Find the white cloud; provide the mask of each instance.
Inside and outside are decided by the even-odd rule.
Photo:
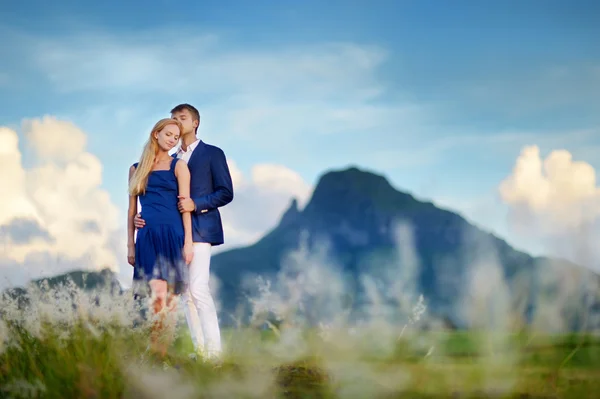
[[[234,247],[251,244],[264,235],[267,230],[276,226],[283,213],[290,205],[292,198],[297,199],[299,208],[303,207],[307,202],[312,191],[311,185],[304,181],[300,175],[292,170],[282,165],[268,164],[258,164],[253,166],[249,178],[243,175],[234,161],[228,161],[234,185],[234,200],[221,210],[224,228],[225,244],[216,248],[218,252]]]
[[[303,205],[308,198],[310,187],[299,174],[281,165],[267,164],[258,164],[253,167],[252,172],[252,181],[258,189],[271,192],[275,194],[291,195],[297,198]]]
[[[377,102],[385,92],[385,85],[377,73],[389,56],[387,50],[379,46],[344,42],[322,43],[265,48],[239,47],[217,36],[182,30],[157,29],[152,31],[119,36],[100,32],[66,36],[28,37],[22,34],[17,39],[26,58],[42,80],[49,83],[58,94],[85,95],[87,108],[102,109],[104,104],[87,104],[90,98],[110,103],[110,110],[98,118],[114,122],[116,111],[141,106],[143,118],[158,101],[167,101],[169,106],[182,101],[189,101],[199,107],[203,116],[202,132],[233,142],[242,140],[250,144],[260,143],[263,148],[278,149],[291,145],[290,138],[300,138],[294,145],[303,145],[307,136],[323,134],[364,132],[381,135],[396,133],[401,129],[414,132],[415,120],[421,117],[422,111],[419,106],[398,101],[390,105]],[[123,93],[118,96],[121,105],[116,104],[114,93]]]
[[[29,55],[34,63],[58,89],[65,91],[86,91],[133,90],[137,92],[155,91],[168,93],[195,92],[202,94],[235,93],[238,100],[245,94],[259,102],[267,96],[313,96],[323,98],[344,98],[348,95],[355,99],[371,98],[379,94],[384,88],[377,83],[372,73],[387,57],[386,51],[380,47],[345,43],[331,43],[301,46],[290,46],[269,50],[246,48],[234,48],[216,36],[178,30],[153,31],[126,36],[97,33],[63,37],[29,38],[27,42],[32,50]]]
[[[512,174],[502,182],[499,189],[501,197],[506,203],[523,208],[537,215],[543,215],[546,228],[553,229],[575,229],[596,219],[600,213],[600,188],[596,186],[596,176],[594,168],[586,162],[572,161],[572,156],[567,150],[559,150],[551,152],[545,160],[541,159],[539,147],[535,146],[524,147],[517,161]]]
[[[112,244],[119,227],[117,207],[112,202],[107,192],[100,187],[102,180],[102,164],[96,157],[85,150],[85,133],[70,123],[50,117],[25,121],[22,129],[37,162],[33,167],[25,169],[21,161],[17,132],[5,127],[0,127],[0,167],[4,171],[0,176],[0,186],[7,189],[0,198],[0,238],[2,242],[0,266],[3,275],[14,284],[22,284],[26,278],[38,277],[42,274],[50,275],[76,268],[91,269],[110,267],[115,271],[118,267],[117,250]]]
[[[28,143],[34,150],[38,158],[45,160],[56,162],[62,162],[75,160],[81,154],[85,152],[87,139],[86,134],[70,122],[62,121],[46,116],[40,119],[27,120],[23,122],[23,129],[28,136]]]
[[[34,206],[27,200],[25,172],[21,167],[21,154],[18,147],[18,135],[12,130],[4,127],[0,127],[0,169],[3,171],[0,175],[0,183],[7,192],[0,196],[0,223],[5,224],[10,218],[17,217],[31,217],[36,218],[36,211]]]
[[[526,146],[516,161],[512,174],[499,185],[500,198],[510,207],[510,218],[512,225],[525,234],[537,234],[545,243],[549,252],[562,256],[600,271],[600,266],[597,261],[599,253],[597,243],[600,238],[600,187],[597,186],[595,169],[586,162],[572,160],[572,154],[565,150],[554,150],[543,160],[538,146]]]
[[[240,46],[224,34],[218,36],[205,31],[178,26],[115,34],[86,26],[85,31],[39,36],[7,30],[11,58],[25,59],[27,80],[48,83],[58,97],[67,94],[70,100],[82,96],[86,100],[68,109],[80,122],[89,109],[101,111],[85,126],[88,131],[119,119],[120,131],[139,129],[141,119],[154,121],[155,113],[166,114],[166,108],[181,101],[190,101],[199,107],[204,116],[201,133],[214,142],[218,139],[237,160],[241,157],[231,149],[241,143],[275,158],[282,151],[294,157],[298,149],[320,153],[324,169],[351,161],[395,169],[411,166],[428,166],[439,161],[441,152],[448,147],[460,148],[463,143],[481,147],[492,138],[508,139],[504,133],[478,131],[465,135],[465,125],[459,126],[452,116],[448,122],[448,105],[462,103],[414,102],[414,96],[391,88],[380,74],[393,54],[384,46],[353,42],[325,42],[263,46],[251,45]],[[534,67],[536,77],[557,87],[556,79],[566,75],[579,81],[592,93],[590,82],[580,76],[597,75],[595,66],[571,69],[553,68],[548,74]],[[485,76],[486,81],[503,86],[502,93],[509,87],[498,70],[493,72],[499,76]],[[308,144],[318,135],[336,133],[336,141],[329,136],[316,150]],[[493,90],[476,90],[470,94],[480,106]],[[369,136],[368,151],[350,134]],[[522,144],[523,132],[507,146],[510,152]],[[519,74],[533,88],[532,93],[539,93],[537,80]],[[344,149],[323,157],[324,148]],[[395,157],[390,148],[402,149],[406,154]],[[574,143],[560,132],[560,142]],[[399,82],[409,76],[400,68]],[[533,141],[545,140],[548,132],[544,132]],[[452,106],[449,110],[454,115],[458,110]],[[469,80],[462,89],[471,87]],[[465,94],[459,91],[458,95],[462,100]]]

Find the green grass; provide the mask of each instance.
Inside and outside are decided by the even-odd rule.
[[[145,323],[134,323],[126,311],[132,304],[125,300],[97,305],[78,299],[81,309],[76,312],[64,305],[48,306],[48,298],[24,312],[3,303],[0,324],[0,397],[79,398],[333,398],[352,397],[375,398],[469,398],[494,397],[517,398],[596,398],[600,388],[600,337],[580,334],[554,335],[522,332],[517,334],[490,332],[400,331],[384,325],[352,333],[347,329],[340,329],[323,336],[316,329],[269,331],[250,329],[224,329],[222,333],[227,354],[221,367],[188,358],[192,345],[183,323],[179,328],[177,337],[164,360],[146,351],[149,329]]]
[[[592,398],[600,389],[599,371],[600,339],[588,336],[497,335],[487,346],[488,337],[483,333],[441,332],[409,336],[398,342],[390,352],[377,355],[367,352],[348,352],[346,347],[333,348],[314,334],[306,333],[297,345],[308,347],[297,356],[279,356],[276,350],[281,341],[263,332],[249,330],[224,330],[223,335],[228,347],[232,348],[221,367],[194,361],[187,357],[191,345],[188,336],[181,333],[164,360],[145,352],[148,333],[143,328],[133,329],[118,325],[96,326],[91,334],[89,324],[82,322],[63,327],[46,322],[36,337],[18,323],[10,322],[4,327],[11,340],[0,356],[0,393],[12,397],[83,398],[161,397],[160,392],[167,392],[174,397],[343,397],[355,393],[365,397],[469,397]],[[416,338],[437,343],[433,351],[428,357],[410,342]],[[511,348],[511,354],[494,352],[494,344],[499,342]]]

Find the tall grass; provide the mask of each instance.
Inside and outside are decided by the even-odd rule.
[[[112,292],[109,288],[88,293],[69,283],[52,288],[47,286],[30,290],[28,305],[20,308],[15,300],[5,295],[0,304],[0,397],[26,398],[232,398],[311,397],[315,398],[472,397],[539,397],[592,398],[600,391],[600,338],[591,336],[492,332],[421,331],[416,327],[425,307],[416,304],[405,325],[386,324],[382,318],[358,325],[336,324],[312,328],[292,323],[270,324],[270,328],[237,328],[223,330],[225,355],[222,365],[190,359],[191,343],[182,318],[178,320],[177,338],[164,358],[148,350],[150,322],[144,315],[145,302],[135,302],[129,293]]]

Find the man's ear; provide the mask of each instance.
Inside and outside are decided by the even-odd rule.
[[[196,130],[199,126],[199,120],[193,120],[194,127]]]

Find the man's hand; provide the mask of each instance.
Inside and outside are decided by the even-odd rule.
[[[182,196],[178,196],[179,199],[178,208],[181,213],[188,212],[194,212],[196,207],[195,204],[191,198]]]
[[[137,229],[143,228],[145,226],[145,222],[144,219],[141,218],[141,214],[139,213],[137,213],[134,217],[133,221],[134,225]]]

